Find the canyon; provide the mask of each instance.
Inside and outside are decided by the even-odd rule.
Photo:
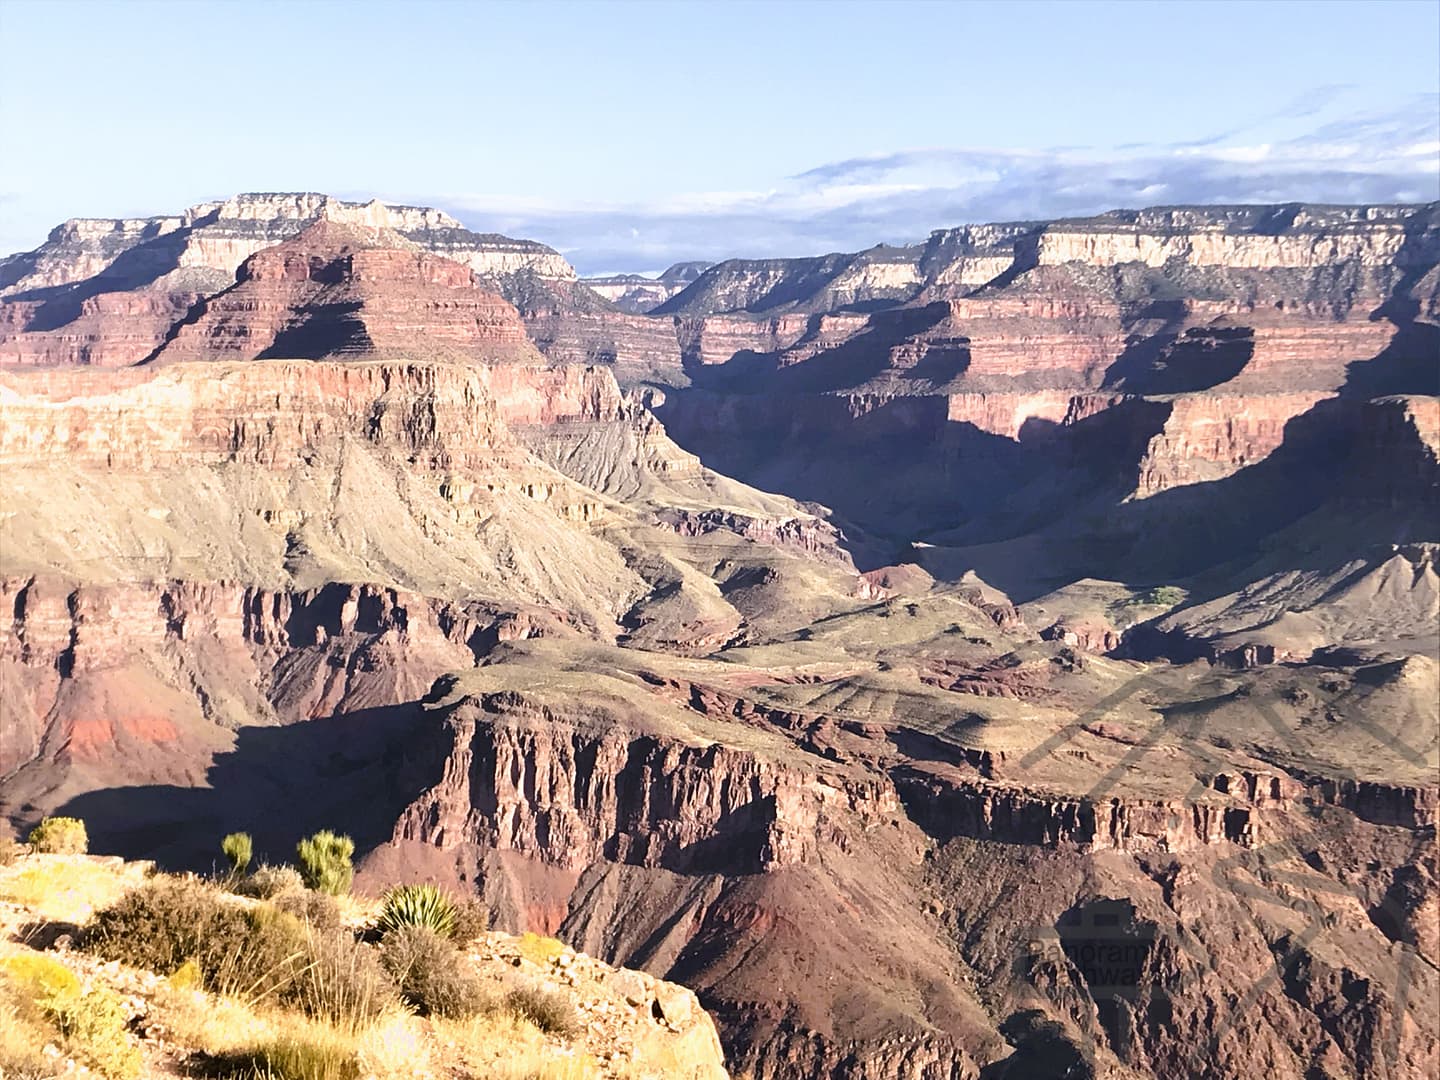
[[[1178,207],[940,230],[919,244],[805,258],[679,264],[657,278],[584,279],[544,244],[469,231],[441,210],[273,194],[245,195],[152,219],[66,222],[38,249],[0,261],[0,587],[0,813],[23,826],[52,811],[85,818],[96,850],[204,869],[221,834],[243,828],[277,858],[308,830],[334,826],[355,837],[362,889],[427,879],[478,895],[500,930],[554,934],[585,953],[688,986],[717,1021],[730,1069],[761,1079],[948,1080],[982,1077],[1425,1077],[1440,1069],[1437,819],[1440,803],[1440,206]]]

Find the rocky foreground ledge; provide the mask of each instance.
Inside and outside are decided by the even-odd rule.
[[[181,972],[150,972],[84,952],[84,926],[92,916],[155,877],[154,864],[111,857],[25,852],[0,869],[0,1077],[96,1076],[119,1080],[215,1074],[212,1061],[255,1041],[316,1039],[318,1024],[265,1002],[249,1003],[203,991]],[[484,932],[469,944],[463,959],[483,985],[526,985],[563,1000],[573,1012],[574,1026],[568,1034],[549,1033],[527,1020],[500,1013],[451,1022],[398,1010],[364,1032],[345,1032],[350,1060],[316,1075],[373,1080],[533,1077],[722,1080],[728,1077],[716,1027],[690,990],[637,971],[610,966],[547,937]],[[108,1002],[123,1015],[123,1032],[102,1049],[50,1005],[60,982],[72,983],[83,999]],[[344,923],[358,932],[373,918],[375,903],[362,897],[344,897],[340,906]],[[227,895],[234,904],[255,903]]]

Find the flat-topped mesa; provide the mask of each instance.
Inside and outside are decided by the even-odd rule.
[[[728,260],[710,267],[686,289],[650,313],[656,315],[700,315],[727,312],[762,313],[781,310],[824,311],[871,302],[899,303],[914,296],[924,282],[919,269],[922,248],[878,246],[867,251],[790,259]]]
[[[1281,206],[1204,207],[1162,207],[1136,211],[1115,211],[1089,219],[1057,221],[1039,229],[1034,240],[1036,266],[1076,262],[1105,266],[1136,262],[1157,268],[1176,260],[1196,266],[1220,266],[1238,269],[1304,269],[1350,261],[1365,265],[1380,265],[1393,261],[1406,241],[1407,227],[1417,208],[1408,206],[1330,207],[1290,204]]]
[[[447,359],[476,361],[539,360],[513,307],[496,293],[482,287],[469,267],[427,252],[395,232],[378,227],[345,225],[322,219],[292,239],[258,252],[239,268],[236,285],[202,303],[155,354],[155,361],[282,358],[321,359],[325,357]]]
[[[1075,266],[1096,268],[1142,267],[1180,274],[1209,270],[1251,271],[1376,270],[1425,265],[1440,256],[1440,242],[1424,224],[1440,213],[1440,205],[1331,207],[1290,204],[1278,206],[1174,207],[1116,211],[1090,218],[977,225],[935,231],[924,244],[806,258],[725,261],[708,269],[694,283],[652,313],[696,316],[729,312],[833,311],[853,306],[908,302],[924,294],[931,298],[960,297],[986,286],[1004,287],[1021,274],[1047,267]],[[1302,295],[1325,283],[1296,279],[1280,283],[1292,303],[1307,299]],[[1205,296],[1197,281],[1183,291]]]

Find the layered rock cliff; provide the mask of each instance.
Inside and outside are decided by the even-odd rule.
[[[583,279],[584,283],[597,295],[609,301],[621,310],[634,314],[641,314],[651,311],[690,285],[712,264],[701,261],[675,263],[653,278],[638,274],[621,274]]]
[[[163,363],[183,360],[354,357],[446,358],[472,361],[539,360],[515,309],[499,295],[482,287],[476,275],[462,264],[427,253],[393,231],[358,228],[326,220],[310,226],[294,238],[254,255],[239,267],[235,285],[197,304],[149,360]]]
[[[25,825],[53,810],[85,817],[97,846],[208,866],[217,835],[243,828],[273,857],[318,827],[352,832],[368,886],[435,878],[477,893],[503,928],[556,933],[594,955],[686,983],[717,1018],[732,1064],[764,1079],[924,1080],[987,1076],[1430,1076],[1440,1057],[1434,1010],[1440,667],[1435,660],[1440,422],[1433,387],[1439,250],[1435,207],[1166,209],[946,231],[910,248],[712,267],[650,315],[615,309],[543,246],[468,233],[440,212],[299,196],[245,196],[162,220],[65,226],[45,248],[5,262],[0,356],[45,370],[1,371],[0,624],[0,810]]]
[[[380,203],[348,203],[323,194],[243,194],[222,202],[200,204],[179,215],[135,220],[75,219],[56,228],[42,247],[0,261],[0,309],[5,312],[0,340],[0,364],[51,365],[74,364],[117,366],[140,362],[153,353],[196,301],[230,287],[241,265],[256,253],[291,239],[318,222],[365,230],[387,230],[424,250],[466,266],[493,289],[511,293],[534,281],[564,286],[575,282],[575,271],[554,251],[538,243],[470,232],[442,211]],[[153,320],[133,318],[141,312],[153,312]]]

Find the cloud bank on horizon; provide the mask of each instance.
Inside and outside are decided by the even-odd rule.
[[[430,198],[473,228],[544,241],[563,252],[581,273],[654,272],[680,260],[798,256],[918,241],[935,229],[980,222],[1045,219],[1156,205],[1307,202],[1320,203],[1426,202],[1440,199],[1440,94],[1423,94],[1394,110],[1329,121],[1285,138],[1262,142],[1244,137],[1254,124],[1196,141],[1104,147],[1056,147],[1040,150],[964,148],[911,149],[826,163],[777,181],[769,190],[690,193],[648,203],[554,203],[510,197],[458,193]],[[1292,105],[1280,118],[1295,120],[1312,116],[1345,87],[1320,87]]]

